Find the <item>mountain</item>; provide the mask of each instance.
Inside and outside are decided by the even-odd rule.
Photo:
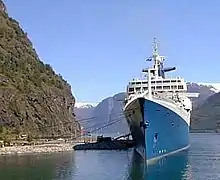
[[[203,104],[204,101],[209,97],[213,95],[217,92],[219,91],[211,85],[207,84],[206,85],[204,84],[191,83],[187,83],[188,92],[194,92],[199,93],[199,97],[198,98],[194,98],[192,99],[193,107],[195,108],[200,105]]]
[[[94,103],[76,103],[74,109],[74,113],[75,111],[76,118],[79,122],[81,124],[82,128],[88,128],[89,124],[89,120],[86,119],[90,118],[89,119],[93,116],[93,112],[95,108],[96,104]]]
[[[120,132],[121,133],[127,133],[128,131],[128,126],[126,121],[122,110],[123,106],[123,101],[125,97],[125,93],[122,92],[115,95],[113,97],[109,97],[105,99],[100,103],[96,107],[93,112],[93,117],[96,117],[93,121],[94,126],[96,127],[100,127],[107,124],[118,121],[118,122],[106,127],[106,128],[101,129],[99,132],[103,133],[107,133],[111,134]]]
[[[85,109],[86,108],[92,108],[98,105],[97,103],[93,103],[81,102],[76,102],[74,107],[77,108]]]
[[[117,119],[121,119],[121,121],[100,131],[102,133],[115,133],[120,132],[124,133],[128,132],[128,126],[122,112],[123,102],[122,102],[125,97],[126,93],[120,93],[113,96],[114,97],[109,97],[105,99],[101,102],[94,108],[90,111],[89,115],[87,114],[86,118],[92,117],[96,117],[86,122],[84,122],[84,127],[90,129],[90,130],[95,128],[93,127],[100,127],[104,125],[105,124],[116,121]],[[199,97],[197,98],[193,98],[192,100],[194,109],[195,108],[201,106],[205,101],[205,100],[213,95],[218,90],[211,85],[207,84],[206,85],[194,83],[187,83],[188,91],[189,92],[195,92],[200,93]],[[84,117],[82,112],[81,117]],[[91,127],[93,128],[88,128]]]
[[[19,23],[14,19],[8,16],[6,9],[5,4],[0,0],[0,138],[6,134],[11,137],[16,137],[20,134],[28,134],[34,136],[55,136],[66,135],[74,131],[80,134],[80,125],[75,119],[73,111],[75,100],[72,94],[70,85],[63,79],[61,75],[57,75],[49,64],[44,64],[39,58],[26,32],[21,29]]]
[[[220,92],[220,83],[197,83],[200,85],[208,86],[211,90],[217,93]]]
[[[205,100],[203,104],[195,109],[193,112],[192,117],[191,130],[212,130],[219,131],[220,133],[220,93],[216,93]]]

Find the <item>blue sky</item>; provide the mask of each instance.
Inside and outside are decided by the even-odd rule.
[[[220,1],[216,0],[213,1],[187,0],[178,1],[174,0],[141,0],[136,1],[132,0],[66,0],[62,1],[48,0],[5,0],[9,15],[19,21],[23,29],[27,32],[35,47],[42,61],[51,64],[55,71],[60,74],[71,84],[73,94],[77,99],[77,101],[98,102],[107,97],[119,92],[124,91],[129,80],[136,76],[140,75],[141,69],[149,65],[145,60],[152,53],[152,40],[155,35],[160,43],[160,52],[167,57],[165,63],[168,67],[173,65],[177,67],[177,71],[169,74],[173,76],[177,75],[182,76],[188,81],[203,82],[219,82],[220,52],[220,23],[219,19],[220,15]]]

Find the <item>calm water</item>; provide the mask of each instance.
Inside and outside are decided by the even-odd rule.
[[[48,155],[22,156],[8,156],[0,157],[0,180],[78,180],[140,180],[144,179],[151,180],[220,180],[220,135],[214,134],[191,134],[191,140],[192,144],[190,150],[187,152],[180,153],[162,160],[157,163],[150,166],[144,170],[144,165],[138,157],[132,150],[126,151],[82,151],[67,153]],[[146,175],[144,177],[144,171]]]

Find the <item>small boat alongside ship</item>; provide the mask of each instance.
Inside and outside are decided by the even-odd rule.
[[[98,136],[96,142],[88,143],[83,143],[77,144],[72,148],[75,150],[126,150],[134,147],[134,143],[133,140],[130,140],[129,137],[130,134],[126,135],[123,135],[116,138],[108,137]]]
[[[192,104],[190,98],[198,97],[198,93],[187,93],[187,85],[184,79],[180,77],[169,77],[165,76],[165,73],[177,69],[174,67],[168,68],[164,68],[163,61],[165,60],[164,56],[160,56],[158,50],[158,45],[154,37],[153,55],[146,61],[153,61],[153,66],[142,70],[145,76],[140,79],[134,79],[130,81],[127,87],[127,97],[125,100],[125,105],[123,109],[125,116],[131,132],[132,137],[135,143],[135,150],[144,158],[149,162],[156,159],[184,150],[190,147],[189,135],[190,117],[192,109]]]

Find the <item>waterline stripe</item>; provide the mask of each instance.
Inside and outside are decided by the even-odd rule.
[[[147,160],[147,164],[149,164],[153,163],[153,162],[158,160],[164,157],[172,155],[187,149],[190,147],[190,144],[185,147],[174,151],[173,151],[162,155],[151,159]]]

